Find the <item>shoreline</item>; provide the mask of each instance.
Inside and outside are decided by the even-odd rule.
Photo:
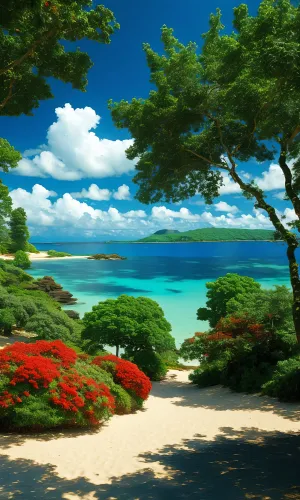
[[[74,256],[54,257],[50,257],[47,253],[46,251],[42,251],[37,254],[38,253],[27,253],[29,258],[31,262],[39,260],[61,260],[80,259],[88,259],[88,256]],[[10,254],[2,254],[4,255],[0,255],[0,259],[7,260],[12,260],[14,259],[14,255]]]
[[[89,258],[91,256],[87,255],[76,255],[60,257],[51,257],[44,251],[42,251],[37,254],[38,253],[27,253],[28,257],[31,262],[37,261],[60,260],[84,259],[89,260],[113,261],[118,261],[123,259],[113,258],[93,259]],[[2,254],[4,255],[0,255],[0,259],[7,260],[12,260],[14,259],[14,255],[10,254]]]

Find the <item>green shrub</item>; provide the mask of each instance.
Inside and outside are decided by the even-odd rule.
[[[12,334],[12,328],[15,324],[16,320],[13,313],[11,309],[1,309],[0,312],[0,332],[4,334],[6,336],[8,336]]]
[[[41,310],[32,316],[31,316],[24,326],[25,330],[32,333],[36,333],[40,339],[49,340],[61,340],[66,343],[70,343],[73,345],[81,346],[81,324],[69,318],[63,311],[55,310]]]
[[[13,263],[14,265],[21,268],[22,269],[28,269],[31,265],[31,263],[27,253],[22,250],[18,250],[15,254],[15,259],[14,257]]]
[[[8,252],[8,246],[4,243],[0,243],[0,255],[3,254],[7,254]]]
[[[141,350],[134,354],[134,355],[130,360],[138,366],[140,370],[141,370],[153,381],[159,381],[163,379],[166,375],[168,369],[166,364],[163,361],[159,354],[153,351],[149,350]]]
[[[189,375],[189,379],[192,383],[197,385],[201,388],[211,386],[218,385],[221,383],[223,371],[226,365],[226,361],[223,360],[214,361],[210,363],[205,361],[195,370]]]
[[[297,347],[294,335],[286,334],[288,335],[273,335],[262,339],[256,342],[249,342],[245,339],[241,338],[235,339],[231,353],[222,378],[222,383],[233,390],[251,393],[260,391],[262,386],[271,378],[277,362],[285,359],[291,355]]]
[[[124,388],[116,384],[112,384],[110,387],[111,394],[113,395],[115,399],[116,407],[115,413],[120,415],[125,414],[127,414],[131,412],[134,406],[132,398]]]
[[[25,247],[27,252],[33,253],[37,254],[40,253],[35,246],[31,243],[27,242]]]
[[[164,351],[159,354],[162,360],[167,366],[169,368],[173,367],[180,366],[179,359],[179,354],[177,350],[170,350],[168,351]]]
[[[112,378],[102,370],[90,365],[91,358],[83,360],[79,359],[74,351],[59,341],[50,342],[44,341],[38,341],[31,344],[18,342],[6,347],[0,351],[0,424],[2,428],[18,429],[23,428],[36,429],[49,428],[63,425],[72,426],[87,426],[96,425],[113,415],[115,407],[115,400],[109,389],[109,384],[112,384]]]
[[[273,397],[277,397],[282,401],[300,401],[300,355],[283,361],[278,362],[276,369],[275,369],[271,379],[264,384],[262,388],[263,393]]]
[[[49,257],[68,257],[73,256],[70,254],[65,252],[61,252],[54,250],[49,250],[47,253]]]

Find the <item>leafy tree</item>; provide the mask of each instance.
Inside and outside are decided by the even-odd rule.
[[[229,311],[227,309],[227,305],[231,299],[237,299],[237,297],[245,295],[254,294],[260,291],[260,284],[256,282],[253,278],[232,273],[229,273],[223,277],[218,278],[217,281],[206,283],[207,293],[207,300],[205,308],[199,308],[197,312],[197,319],[202,320],[207,320],[212,328],[215,327],[218,322],[221,318],[226,316]]]
[[[293,300],[292,293],[284,286],[277,286],[273,289],[267,290],[263,289],[255,291],[255,293],[247,293],[236,296],[228,301],[226,306],[227,314],[239,317],[245,317],[253,322],[262,324],[268,331],[281,331],[287,333],[294,333],[294,327],[292,315],[292,304]]]
[[[300,163],[299,159],[300,145],[299,109],[300,105],[299,67],[300,41],[300,7],[294,6],[290,0],[262,0],[257,16],[250,16],[247,6],[243,4],[234,10],[234,32],[223,36],[220,10],[210,18],[210,29],[203,37],[204,41],[202,53],[198,53],[197,47],[193,42],[185,46],[174,37],[172,29],[163,26],[162,37],[165,53],[161,56],[145,43],[144,48],[151,74],[150,80],[157,90],[151,90],[148,98],[109,104],[115,124],[121,128],[128,128],[135,142],[126,152],[129,159],[137,158],[135,182],[140,186],[136,197],[143,203],[152,203],[163,199],[176,202],[200,193],[208,204],[218,195],[225,174],[237,184],[246,197],[254,200],[256,209],[264,211],[277,232],[286,244],[293,295],[293,316],[297,338],[300,343],[300,281],[295,251],[299,244],[296,235],[288,229],[282,218],[254,181],[246,181],[241,175],[245,162],[252,159],[260,162],[277,158],[285,180],[286,197],[295,213],[294,227],[300,229]]]
[[[11,248],[13,252],[20,250],[25,251],[28,240],[30,236],[26,222],[27,218],[25,210],[21,207],[14,209],[11,213],[10,226]]]
[[[9,236],[9,232],[7,224],[12,210],[12,201],[9,195],[9,191],[7,187],[3,184],[0,179],[0,254],[8,252],[9,240],[10,242]],[[1,160],[0,162],[0,169],[1,167]],[[0,144],[1,147],[1,141]]]
[[[158,352],[174,349],[175,345],[174,338],[170,335],[171,326],[165,318],[163,311],[155,301],[144,297],[135,298],[130,296],[122,295],[115,299],[109,299],[93,307],[91,312],[86,313],[83,318],[83,322],[85,326],[83,333],[83,338],[89,341],[90,345],[99,349],[102,345],[116,346],[116,355],[118,356],[120,347],[125,348],[129,356],[140,350],[154,350]]]
[[[28,269],[31,265],[30,259],[29,258],[26,252],[22,250],[17,250],[15,257],[13,261],[14,265],[23,269]]]
[[[15,322],[15,318],[13,312],[9,309],[1,309],[0,312],[0,331],[2,331],[5,336],[10,336],[12,333],[12,327],[14,326]]]
[[[49,81],[49,76],[71,84],[75,88],[84,92],[87,84],[87,73],[93,63],[87,53],[83,52],[78,48],[74,50],[66,50],[71,47],[70,42],[86,39],[106,44],[110,43],[110,37],[119,27],[115,20],[113,13],[102,5],[93,6],[93,0],[42,0],[0,0],[1,19],[0,24],[1,29],[0,40],[0,115],[11,116],[18,116],[22,114],[31,115],[33,110],[39,106],[39,101],[53,97]],[[0,166],[6,170],[16,167],[21,155],[4,139],[0,139]]]
[[[8,172],[9,168],[15,168],[21,158],[21,154],[12,147],[6,139],[0,138],[0,167],[4,172]]]

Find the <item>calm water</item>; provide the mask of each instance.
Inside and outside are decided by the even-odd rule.
[[[172,331],[178,345],[186,338],[206,328],[207,324],[196,320],[196,309],[205,305],[206,297],[205,283],[225,274],[231,272],[253,277],[265,287],[270,287],[276,284],[285,284],[289,286],[289,277],[284,245],[280,243],[253,242],[231,243],[155,244],[119,244],[81,243],[37,244],[38,250],[54,249],[71,253],[75,255],[90,255],[96,253],[117,253],[129,259],[124,261],[60,260],[50,260],[33,263],[31,274],[35,277],[50,275],[65,288],[78,297],[78,304],[71,307],[81,314],[90,310],[93,305],[108,298],[114,298],[122,294],[148,297],[157,301],[165,312],[166,317],[172,326]]]

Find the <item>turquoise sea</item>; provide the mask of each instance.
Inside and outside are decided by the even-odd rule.
[[[201,322],[196,319],[196,309],[205,305],[206,297],[205,283],[231,272],[253,277],[266,288],[278,284],[290,286],[284,245],[280,243],[258,242],[231,242],[224,243],[129,244],[77,243],[57,243],[35,244],[39,250],[53,249],[68,252],[74,255],[90,255],[96,253],[117,253],[128,258],[124,261],[60,260],[47,260],[33,263],[30,273],[35,277],[50,275],[67,290],[78,298],[78,304],[68,307],[78,311],[81,315],[97,303],[108,298],[114,298],[122,294],[148,297],[157,301],[165,312],[166,317],[172,326],[172,332],[178,345],[186,338],[191,336],[197,331],[204,331],[207,326],[205,322]]]

